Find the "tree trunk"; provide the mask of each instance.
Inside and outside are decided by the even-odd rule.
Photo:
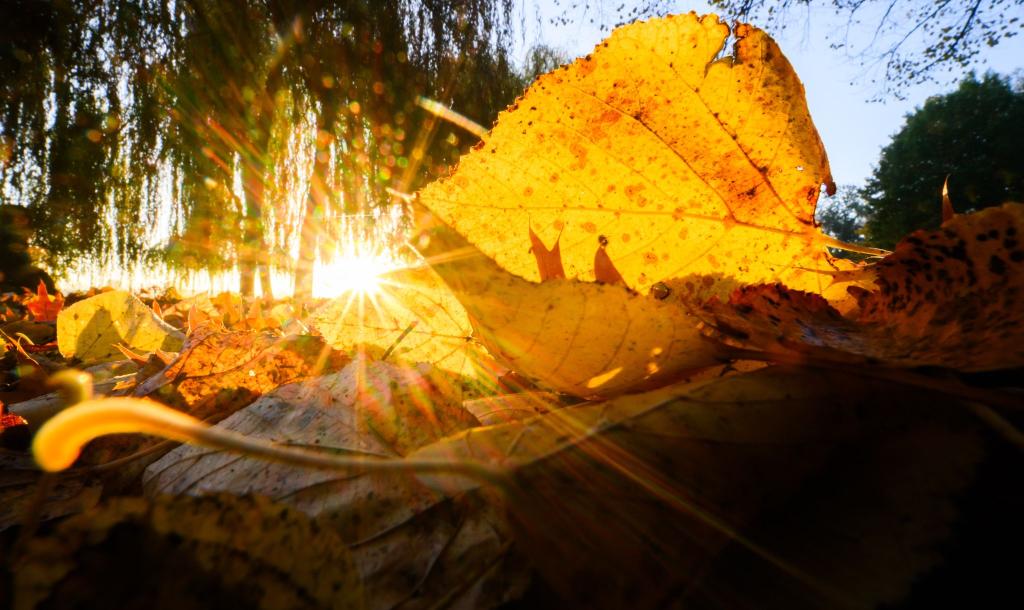
[[[255,279],[258,265],[266,246],[263,237],[262,213],[264,188],[262,172],[256,167],[258,162],[254,160],[245,160],[242,165],[242,178],[244,193],[244,213],[242,241],[238,255],[240,274],[240,292],[245,296],[253,296],[255,291]],[[269,285],[261,285],[264,297],[269,298]]]
[[[240,289],[243,295],[253,296],[255,292],[255,278],[259,275],[262,297],[266,300],[271,300],[273,295],[270,277],[270,262],[269,249],[266,239],[263,220],[266,209],[266,187],[268,179],[268,159],[271,134],[277,109],[275,96],[281,85],[283,64],[278,64],[269,71],[261,97],[257,99],[256,112],[252,119],[256,127],[253,145],[255,154],[245,155],[242,166],[243,189],[245,194],[245,214],[243,232],[243,244],[239,256],[241,279]]]
[[[329,191],[327,181],[330,165],[330,152],[334,140],[333,133],[337,111],[333,104],[324,100],[319,116],[316,139],[316,149],[301,227],[299,249],[295,272],[295,296],[300,299],[308,299],[312,297],[314,277],[313,271],[318,249],[318,238],[321,232],[320,222],[323,218],[329,204]],[[321,134],[328,134],[327,138]]]

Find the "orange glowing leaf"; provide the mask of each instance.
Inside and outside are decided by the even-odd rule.
[[[49,295],[44,283],[41,279],[37,288],[37,294],[25,300],[25,305],[35,320],[40,321],[52,322],[57,320],[57,316],[63,308],[64,298],[59,292],[55,295]]]

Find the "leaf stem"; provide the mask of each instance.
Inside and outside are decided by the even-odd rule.
[[[233,452],[296,466],[333,470],[359,469],[368,472],[405,472],[419,474],[455,474],[494,484],[501,484],[505,470],[485,463],[435,459],[420,459],[349,457],[287,447],[266,440],[253,438],[211,426],[188,415],[152,401],[134,398],[114,397],[86,401],[65,410],[46,423],[35,436],[33,450],[37,463],[46,471],[58,471],[70,467],[78,457],[82,447],[92,439],[108,434],[127,433],[143,433],[220,450]]]

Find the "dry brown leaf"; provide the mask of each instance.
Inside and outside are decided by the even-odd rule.
[[[800,491],[777,509],[761,517],[748,533],[752,539],[804,569],[819,585],[851,593],[846,601],[850,607],[874,608],[902,601],[931,569],[943,563],[943,554],[957,547],[944,537],[959,523],[958,506],[964,495],[979,499],[965,484],[972,480],[983,450],[973,433],[965,434],[956,419],[941,417],[929,418],[922,409],[913,424],[847,447],[835,455],[824,472],[806,482]],[[787,610],[822,607],[820,600],[804,586],[763,567],[763,561],[735,545],[689,595],[688,605]],[[1005,478],[994,480],[994,501],[1001,504],[1007,497],[999,487],[1011,483]],[[986,552],[987,557],[974,558],[985,567],[1002,560]],[[983,608],[985,594],[969,594]],[[930,604],[916,601],[899,607],[926,607]]]
[[[508,272],[532,281],[564,276],[587,281],[621,278],[629,288],[646,294],[654,284],[686,276],[720,274],[742,283],[781,281],[793,288],[844,296],[838,287],[829,288],[839,262],[831,259],[812,218],[821,185],[833,188],[826,155],[806,107],[802,85],[776,44],[764,32],[746,25],[736,26],[734,56],[719,59],[730,30],[715,17],[687,14],[622,26],[586,57],[538,79],[510,110],[501,114],[495,127],[461,162],[452,177],[429,185],[418,194],[420,201]]]
[[[283,501],[335,528],[351,548],[365,590],[367,608],[426,607],[454,593],[473,607],[492,606],[510,597],[519,576],[501,573],[508,549],[502,520],[494,507],[474,496],[451,498],[423,486],[411,476],[399,473],[370,475],[355,469],[347,471],[310,470],[192,447],[180,447],[149,467],[143,480],[147,493],[191,494],[218,491],[259,494]],[[223,421],[219,427],[254,437],[336,453],[377,457],[400,457],[423,445],[477,423],[460,405],[446,401],[449,394],[424,367],[416,369],[358,359],[339,373],[284,386]],[[481,588],[486,581],[496,588]]]
[[[821,297],[792,290],[780,285],[749,286],[736,290],[727,303],[712,301],[705,306],[708,323],[723,339],[776,352],[797,352],[821,359],[846,361],[867,360],[893,366],[942,366],[968,372],[1024,367],[1024,204],[1008,204],[1000,208],[990,208],[974,214],[955,216],[936,231],[918,231],[900,242],[893,253],[874,266],[876,289],[872,291],[855,290],[860,310],[846,318]]]
[[[43,490],[38,487],[43,475],[29,454],[0,449],[0,531],[32,521],[37,523],[81,512],[94,506],[100,501],[101,487],[99,481],[74,474],[49,475],[49,480]]]
[[[528,419],[545,414],[553,410],[565,406],[559,395],[551,392],[521,392],[481,398],[464,402],[463,407],[473,415],[482,425],[487,426]]]
[[[703,580],[730,544],[756,551],[752,567],[802,592],[811,602],[790,607],[866,607],[900,598],[915,576],[935,564],[934,543],[946,536],[952,516],[950,497],[965,485],[981,450],[973,422],[939,396],[884,383],[868,383],[855,375],[774,367],[692,386],[675,386],[600,403],[566,407],[529,420],[471,430],[421,449],[408,459],[469,460],[500,468],[509,476],[505,490],[517,541],[543,577],[570,606],[630,608],[685,606],[713,583]],[[885,537],[900,550],[871,563],[860,553],[848,563],[838,554],[830,564],[814,564],[815,555],[787,554],[753,536],[754,523],[798,497],[818,502],[806,517],[877,540]],[[838,511],[832,499],[854,474],[861,481],[882,481],[882,495],[893,493],[894,502],[859,499],[856,510]],[[421,479],[450,493],[476,489],[481,482],[454,475],[430,475]],[[842,461],[852,471],[832,471],[833,460],[858,451],[863,463]],[[814,545],[819,539],[803,539],[800,527],[786,530],[801,546]],[[821,543],[843,548],[842,540],[822,538]],[[907,441],[915,451],[889,451]],[[810,476],[816,476],[816,487],[804,494]],[[948,460],[933,461],[934,452],[943,452]]]
[[[62,523],[52,535],[34,538],[13,568],[14,609],[25,610],[41,607],[137,608],[148,607],[210,608],[247,607],[269,610],[318,608],[337,609],[365,607],[355,570],[345,546],[335,536],[296,511],[260,498],[239,498],[223,495],[199,498],[121,499]]]

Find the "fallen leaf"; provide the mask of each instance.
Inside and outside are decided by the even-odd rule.
[[[29,432],[29,425],[25,418],[18,414],[9,412],[7,406],[0,400],[0,448],[23,451],[29,448],[31,440],[31,436]]]
[[[342,367],[349,359],[327,346],[321,338],[310,336],[282,336],[270,331],[223,331],[210,327],[193,333],[187,340],[182,350],[164,369],[138,385],[134,393],[138,397],[147,396],[186,412],[199,419],[221,419],[265,393],[281,385]]]
[[[762,30],[738,24],[732,57],[719,58],[730,32],[716,17],[687,14],[635,23],[619,28],[591,54],[538,79],[471,152],[461,158],[455,174],[421,189],[419,200],[504,269],[531,282],[559,278],[612,282],[619,277],[629,288],[646,294],[654,284],[690,275],[720,275],[741,283],[780,281],[793,288],[844,298],[843,288],[831,285],[836,270],[850,265],[830,258],[812,217],[821,187],[834,189],[825,152],[807,110],[802,85],[776,44]]]
[[[102,489],[100,482],[93,478],[84,477],[77,473],[63,473],[50,476],[43,489],[39,487],[43,475],[30,454],[0,448],[0,531],[32,521],[43,522],[88,510],[99,502]],[[5,555],[0,551],[0,557]]]
[[[310,315],[310,321],[332,347],[348,351],[359,350],[374,358],[380,358],[390,349],[389,360],[411,364],[424,363],[458,374],[472,376],[478,372],[480,362],[488,359],[472,337],[472,329],[464,308],[431,267],[417,266],[391,272],[380,278],[378,291],[369,293],[350,293],[328,302]]]
[[[57,318],[57,337],[59,350],[64,357],[90,363],[121,359],[122,355],[114,345],[122,344],[136,351],[149,352],[159,349],[167,351],[176,351],[181,348],[184,336],[159,318],[142,301],[125,291],[108,291],[78,302],[60,312]]]
[[[495,263],[445,228],[433,232],[424,253],[447,252],[457,255],[433,256],[433,267],[441,275],[464,306],[475,329],[474,337],[504,364],[546,388],[586,398],[612,396],[677,381],[724,360],[717,347],[698,331],[699,319],[688,315],[686,283],[662,284],[672,295],[638,294],[620,285],[610,285],[555,278],[536,284],[502,271]]]
[[[34,320],[41,322],[52,322],[58,319],[58,315],[62,309],[64,302],[63,296],[59,293],[53,296],[49,295],[44,282],[40,280],[36,294],[25,301],[25,306],[31,314]]]
[[[565,406],[559,395],[551,392],[520,392],[516,393],[486,397],[463,402],[463,407],[475,417],[482,425],[486,426],[528,419],[548,413],[553,410]]]
[[[336,609],[366,607],[348,551],[332,532],[319,527],[299,512],[261,498],[238,498],[220,495],[200,498],[120,499],[60,524],[52,534],[34,538],[13,570],[14,607],[25,610],[41,607],[75,607],[138,608],[159,603],[159,607],[204,608],[247,607],[270,610],[312,608]]]
[[[342,367],[349,359],[325,345],[321,338],[309,336],[280,336],[272,332],[224,331],[215,326],[204,326],[188,338],[180,354],[147,379],[136,384],[133,394],[139,397],[148,397],[205,421],[217,422],[256,400],[259,396],[285,384]],[[122,489],[136,481],[144,468],[172,448],[169,444],[161,451],[156,450],[161,441],[152,437],[134,434],[109,435],[90,443],[82,453],[79,465],[97,465],[133,458],[108,474],[104,481],[108,489]],[[153,354],[154,369],[164,361]]]
[[[367,474],[355,469],[347,471],[310,470],[183,445],[148,467],[143,481],[147,494],[194,494],[214,491],[260,494],[291,505],[337,530],[350,548],[365,591],[367,608],[426,607],[450,595],[471,595],[468,607],[491,606],[510,597],[509,588],[479,589],[481,579],[495,584],[510,576],[497,569],[507,553],[507,538],[502,521],[491,504],[482,502],[475,496],[452,498],[426,488],[407,473]],[[351,455],[400,457],[425,444],[476,424],[475,420],[434,383],[427,367],[412,368],[358,359],[338,373],[283,386],[220,423],[218,427],[257,438],[271,439],[283,444]]]
[[[876,288],[872,291],[855,290],[859,309],[845,317],[820,297],[775,284],[739,288],[726,303],[713,300],[703,308],[709,325],[721,339],[774,352],[797,352],[813,358],[853,362],[866,360],[901,367],[937,366],[972,372],[1024,367],[1024,246],[1024,204],[1009,204],[971,214],[954,216],[937,231],[917,231],[900,242],[893,253],[874,266]]]
[[[869,608],[898,605],[930,570],[942,564],[955,545],[948,537],[959,520],[959,507],[968,488],[984,450],[975,431],[965,433],[960,422],[947,416],[929,417],[922,408],[912,424],[849,446],[834,455],[824,472],[812,478],[783,505],[762,516],[747,535],[791,563],[801,567],[816,586],[844,593],[846,606]],[[693,607],[712,602],[717,606],[787,609],[824,607],[811,589],[765,568],[763,560],[734,544],[686,597]],[[994,492],[999,504],[1008,499],[1002,490]],[[984,566],[1000,561],[991,555],[994,559],[976,558]],[[1010,483],[1004,478],[993,481],[997,487]]]
[[[531,419],[467,431],[423,448],[407,457],[411,460],[439,459],[482,463],[507,473],[503,489],[517,544],[566,606],[613,608],[683,607],[709,589],[729,583],[704,581],[732,546],[755,556],[747,564],[749,579],[774,578],[801,592],[806,603],[789,607],[868,607],[895,600],[908,590],[913,578],[936,564],[935,545],[948,533],[953,513],[952,496],[966,485],[981,452],[979,436],[969,416],[938,395],[922,396],[919,390],[865,380],[853,374],[774,367],[701,384],[674,386],[599,403],[565,407]],[[771,546],[755,536],[761,520],[788,506],[799,511],[802,497],[806,516],[840,534],[804,539],[800,524],[783,532],[796,539],[792,545]],[[851,548],[847,531],[898,546],[900,551],[868,558],[860,551],[849,561],[835,550]],[[452,495],[478,489],[482,482],[459,475],[420,475],[423,481]],[[847,480],[882,485],[847,509],[836,510]],[[806,548],[820,543],[824,546],[811,554],[785,553],[790,548]],[[934,452],[944,452],[945,460],[932,460]],[[814,563],[819,556],[829,556],[829,563]]]
[[[53,323],[34,322],[25,320],[18,320],[0,326],[0,331],[9,337],[16,340],[19,336],[29,339],[32,344],[44,344],[48,343],[56,338],[56,333]]]

